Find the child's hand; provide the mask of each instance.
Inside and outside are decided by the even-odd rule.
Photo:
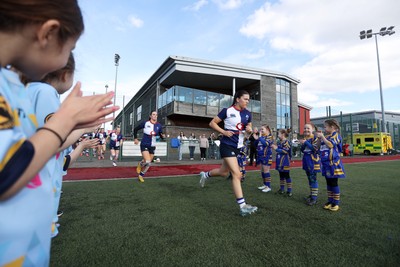
[[[301,139],[299,140],[300,144],[305,144],[303,143],[307,140],[303,139]]]
[[[324,136],[322,132],[318,131],[314,133],[316,134],[318,138],[320,138]]]
[[[74,88],[62,104],[59,110],[56,114],[64,119],[65,123],[69,123],[75,126],[74,129],[79,129],[89,127],[93,127],[104,123],[112,120],[114,118],[105,118],[105,117],[120,108],[116,106],[107,107],[112,104],[112,99],[114,95],[114,92],[110,92],[106,94],[102,94],[90,96],[82,96],[81,85],[79,81]]]
[[[91,148],[92,148],[98,145],[99,143],[99,139],[96,138],[92,139],[87,138],[83,140],[78,144],[80,145],[84,148],[82,149]]]
[[[276,144],[272,144],[271,147],[275,150],[278,148]]]

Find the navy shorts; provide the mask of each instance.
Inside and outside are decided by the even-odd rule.
[[[223,143],[221,143],[220,146],[220,152],[221,158],[233,157],[237,157],[238,154],[239,156],[240,150],[239,148],[235,148],[231,146],[227,145]]]
[[[109,150],[120,150],[120,146],[115,146],[115,144],[113,145],[110,144],[109,148],[111,149]]]
[[[140,146],[141,152],[146,151],[150,153],[148,154],[154,154],[156,147],[154,146],[146,146],[141,144]]]

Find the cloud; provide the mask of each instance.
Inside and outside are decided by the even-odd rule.
[[[240,7],[243,3],[243,1],[241,0],[213,0],[214,3],[217,4],[220,9],[236,9]]]
[[[287,57],[296,56],[296,63],[287,71],[301,80],[298,89],[320,95],[339,94],[354,92],[366,92],[379,89],[375,44],[373,39],[359,40],[359,31],[371,29],[375,32],[384,26],[396,25],[400,26],[400,18],[397,13],[400,8],[400,1],[392,0],[371,1],[355,0],[350,1],[346,0],[325,1],[315,0],[281,0],[273,3],[267,1],[246,18],[239,30],[244,37],[256,39],[266,43],[266,45],[261,44],[259,49],[264,49],[273,54],[286,53]],[[400,39],[396,34],[391,36],[378,36],[380,60],[383,88],[400,87],[400,48]],[[291,58],[286,59],[290,62]]]
[[[208,4],[208,1],[206,0],[198,0],[198,1],[188,6],[184,7],[184,10],[193,11],[197,11],[199,10],[204,6]]]
[[[263,49],[259,49],[257,52],[253,53],[247,53],[243,54],[243,58],[248,59],[256,59],[263,58],[265,55],[265,50]]]
[[[141,28],[143,26],[144,22],[140,19],[133,15],[130,15],[128,18],[129,21],[131,26],[135,27],[136,28]]]

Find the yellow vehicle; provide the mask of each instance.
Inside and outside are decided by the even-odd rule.
[[[366,155],[375,154],[389,154],[393,148],[392,145],[392,140],[390,134],[381,132],[375,133],[359,133],[353,134],[353,154],[362,154]]]

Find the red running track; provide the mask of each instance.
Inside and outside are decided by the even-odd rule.
[[[107,179],[124,178],[130,178],[137,177],[136,171],[136,167],[98,167],[96,168],[72,168],[68,170],[68,174],[64,177],[64,181],[85,180]],[[164,166],[152,166],[146,174],[147,177],[177,176],[186,175],[193,175],[198,174],[202,171],[207,171],[220,166],[219,164],[212,164],[208,165],[201,164],[197,165],[186,165]],[[400,155],[393,155],[389,156],[381,156],[359,157],[346,157],[342,158],[343,162],[347,164],[365,162],[372,162],[392,160],[400,160]],[[291,167],[301,167],[301,160],[297,160],[292,163]],[[259,170],[259,167],[247,166],[245,170]],[[271,167],[272,170],[274,168],[274,164]]]

